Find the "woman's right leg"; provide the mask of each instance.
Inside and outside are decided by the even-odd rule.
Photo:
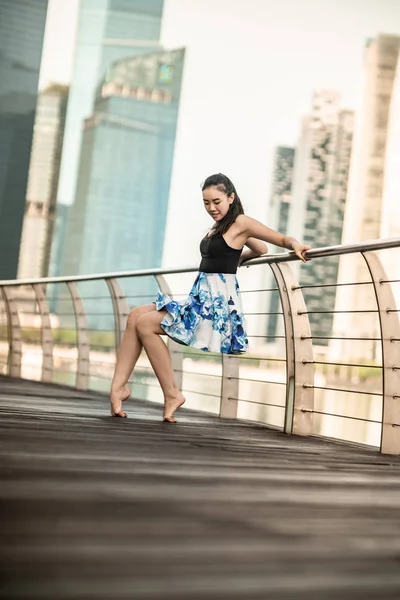
[[[128,398],[130,394],[126,384],[140,355],[142,349],[142,345],[137,335],[136,324],[139,317],[148,312],[156,310],[155,304],[135,307],[129,314],[125,331],[119,348],[110,392],[111,410],[112,416],[123,417],[127,417],[126,413],[122,409],[122,402]]]

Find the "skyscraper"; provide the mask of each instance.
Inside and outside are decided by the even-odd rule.
[[[151,268],[161,266],[162,254],[177,122],[184,57],[184,49],[165,52],[159,52],[114,62],[99,85],[92,115],[86,119],[82,140],[76,198],[69,213],[62,274],[79,274]],[[140,294],[154,293],[156,288],[154,282],[140,281]],[[89,295],[96,296],[95,284]],[[99,327],[100,320],[96,319],[93,325]]]
[[[68,87],[53,84],[39,94],[35,122],[26,199],[26,210],[23,224],[18,271],[18,278],[46,277],[48,273],[50,252],[53,234],[55,209],[63,138],[68,94]]]
[[[296,154],[292,195],[292,209],[289,219],[288,231],[295,237],[314,247],[341,244],[352,144],[354,113],[340,109],[338,93],[333,91],[321,91],[314,94],[312,114],[304,121],[302,134]],[[312,261],[301,268],[300,281],[305,287],[303,292],[307,306],[313,336],[320,338],[318,342],[322,345],[328,345],[327,337],[331,335],[333,317],[332,313],[335,301],[338,266],[337,260],[333,258],[322,261]],[[326,285],[322,294],[318,283]]]
[[[1,84],[0,101],[0,279],[11,279],[16,277],[17,271],[21,232],[25,206],[26,190],[36,106],[38,81],[47,8],[47,0],[36,0],[32,3],[21,0],[0,0],[0,80]]]
[[[82,143],[76,198],[69,215],[65,256],[62,270],[63,274],[78,274],[157,267],[161,265],[162,252],[180,94],[184,54],[183,49],[120,60],[112,66],[99,86],[93,113],[85,122]]]
[[[271,216],[269,220],[272,228],[287,236],[289,230],[287,230],[291,201],[293,170],[295,152],[294,148],[278,146],[275,151],[273,178],[271,200],[269,213]],[[279,310],[279,296],[277,291],[269,293],[269,302],[267,328],[268,342],[274,343],[274,337],[277,331],[277,313]],[[276,247],[273,252],[283,252],[284,248]],[[271,286],[266,287],[274,287],[274,282],[273,277],[271,272]]]
[[[368,40],[365,51],[365,80],[362,110],[357,120],[354,143],[354,158],[352,162],[343,236],[343,243],[352,243],[358,241],[379,238],[382,231],[383,190],[385,178],[386,149],[388,140],[389,113],[392,102],[396,69],[400,47],[400,36],[379,34],[375,39]],[[377,338],[378,320],[372,315],[351,313],[361,304],[365,310],[374,310],[376,306],[373,289],[370,285],[357,285],[355,286],[343,286],[338,290],[336,310],[341,311],[335,316],[334,329],[336,337]],[[332,344],[331,350],[333,358],[340,356],[348,359],[366,357],[373,360],[377,355],[377,345],[373,340],[369,341],[342,341]],[[351,255],[340,260],[339,283],[343,284],[350,281],[360,284],[368,278],[363,262],[359,257]],[[393,114],[390,121],[394,128],[398,117]]]
[[[400,53],[394,82],[389,114],[385,160],[383,193],[382,204],[382,212],[380,237],[385,238],[400,237]],[[397,250],[381,253],[380,257],[387,272],[388,277],[400,280],[400,263]],[[392,286],[400,309],[400,286]]]
[[[163,0],[89,0],[81,0],[79,12],[73,77],[70,88],[58,193],[58,203],[70,205],[74,202],[79,165],[83,127],[85,118],[92,114],[98,84],[114,61],[127,57],[137,56],[159,49],[159,39],[163,7]],[[59,265],[52,259],[55,270],[54,275],[58,274]],[[60,244],[56,238],[55,243]]]
[[[357,159],[351,174],[351,194],[349,198],[349,214],[353,213],[358,215],[357,224],[349,223],[344,232],[345,240],[354,240],[354,234],[360,240],[375,239],[379,237],[381,224],[382,198],[382,192],[384,183],[386,148],[389,118],[389,114],[400,47],[400,36],[381,35],[374,39],[367,42],[365,52],[365,85],[362,111],[360,117],[360,127],[355,142]],[[353,227],[357,226],[357,233]]]

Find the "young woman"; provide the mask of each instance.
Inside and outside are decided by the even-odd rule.
[[[203,350],[230,354],[246,352],[248,347],[239,288],[236,275],[238,265],[251,258],[267,253],[266,242],[292,250],[305,263],[305,253],[310,247],[268,228],[258,221],[245,215],[240,199],[233,184],[228,177],[220,173],[208,177],[202,186],[204,206],[215,222],[209,234],[201,241],[200,250],[202,258],[197,277],[187,299],[179,302],[160,292],[153,304],[135,307],[129,314],[126,329],[119,350],[111,390],[111,416],[126,417],[121,405],[130,395],[126,383],[144,347],[164,394],[164,421],[175,422],[173,414],[186,400],[176,385],[168,349],[160,336],[166,334],[177,342]],[[244,244],[250,249],[242,253]]]

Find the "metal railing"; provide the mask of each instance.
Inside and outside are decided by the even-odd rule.
[[[323,264],[324,259],[349,255],[361,257],[366,264],[368,277],[365,281],[317,282],[299,284],[290,263],[298,259],[292,254],[281,254],[253,259],[239,270],[239,280],[248,279],[255,287],[243,287],[242,291],[251,349],[247,355],[221,355],[197,351],[168,340],[168,345],[177,381],[189,401],[188,406],[216,413],[223,418],[243,418],[265,423],[289,434],[306,435],[315,434],[374,445],[387,454],[400,454],[400,332],[398,298],[400,279],[388,277],[379,253],[395,252],[400,263],[400,238],[309,250],[307,257]],[[152,302],[157,288],[173,297],[180,298],[186,296],[197,267],[160,269],[82,276],[24,280],[0,281],[0,373],[6,376],[67,384],[82,390],[108,390],[119,345],[131,306]],[[346,314],[365,319],[371,314],[379,318],[366,335],[337,335],[336,331],[315,335],[309,317],[318,323],[318,315],[328,313],[333,315]],[[307,307],[305,297],[310,289],[322,293],[325,288],[341,289],[357,285],[360,308],[338,310],[325,306],[321,294],[320,311]],[[161,403],[162,395],[146,357],[142,354],[133,373],[132,396]],[[332,343],[358,342],[358,352],[339,352],[339,359],[332,359]],[[264,310],[273,293],[279,295],[278,311]],[[366,306],[361,289],[373,290],[375,306]],[[273,335],[267,335],[267,322],[273,317],[280,320]],[[373,347],[377,349],[373,357],[360,355],[360,349]]]

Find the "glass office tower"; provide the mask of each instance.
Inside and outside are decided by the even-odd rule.
[[[1,84],[0,95],[0,279],[13,279],[17,276],[18,260],[22,225],[25,209],[26,191],[38,89],[38,82],[48,0],[37,0],[30,2],[19,0],[0,0],[0,80]]]
[[[180,95],[184,58],[184,49],[153,53],[116,62],[108,71],[98,88],[93,113],[86,119],[83,132],[75,203],[71,208],[68,222],[62,274],[80,274],[142,269],[161,266]],[[143,280],[140,287],[142,293],[155,293],[156,285],[145,285]],[[96,319],[95,327],[101,322]]]
[[[158,49],[163,7],[163,0],[81,0],[78,21],[78,27],[75,52],[74,69],[70,90],[57,201],[62,204],[71,205],[75,199],[84,120],[92,113],[98,84],[114,61],[124,58],[141,55]],[[53,275],[59,274],[61,265],[52,259],[54,270]],[[56,238],[55,245],[60,246]]]

